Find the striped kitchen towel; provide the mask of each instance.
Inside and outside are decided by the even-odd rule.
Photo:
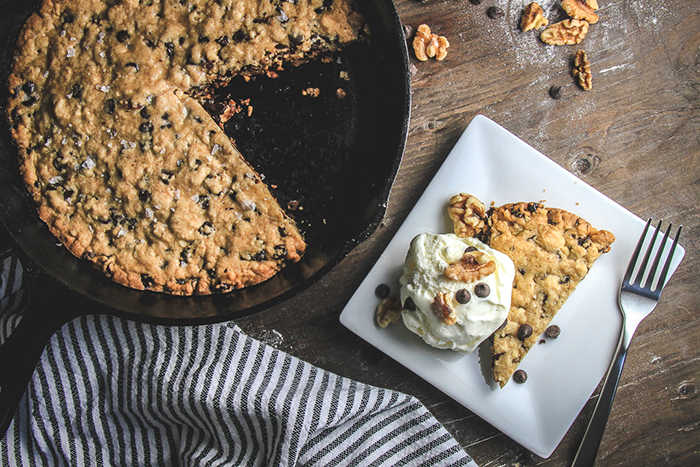
[[[419,400],[413,396],[368,385],[328,372],[245,335],[236,324],[226,323],[195,326],[167,326],[144,324],[109,316],[95,315],[75,319],[61,328],[49,341],[8,431],[0,441],[0,465],[151,466],[471,466],[477,465]],[[13,313],[0,309],[0,323],[5,330],[18,321],[15,295]],[[3,282],[11,276],[12,263],[1,262]],[[14,286],[3,289],[3,300],[20,291]]]

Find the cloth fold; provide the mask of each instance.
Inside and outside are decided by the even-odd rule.
[[[252,338],[232,322],[194,326],[166,326],[145,324],[105,315],[82,316],[63,326],[49,341],[6,435],[0,441],[0,465],[194,466],[294,466],[392,466],[409,465],[477,467],[475,463],[419,400],[404,393],[375,387],[326,371]],[[22,289],[14,256],[8,254],[0,263],[2,304],[12,304],[0,309],[0,329],[4,338],[21,317]]]

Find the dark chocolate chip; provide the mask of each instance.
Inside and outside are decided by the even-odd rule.
[[[210,41],[209,37],[203,34],[200,34],[198,39],[199,43],[207,43]]]
[[[465,304],[469,302],[471,298],[471,295],[468,290],[462,288],[455,293],[455,299],[457,302],[461,304]]]
[[[126,30],[122,30],[118,32],[116,36],[117,40],[121,43],[125,42],[130,39],[130,35]]]
[[[149,121],[145,122],[144,122],[140,125],[139,130],[143,133],[152,133],[153,129],[153,124]]]
[[[140,112],[140,116],[145,119],[149,119],[150,117],[147,107],[143,107]]]
[[[513,375],[513,381],[519,384],[525,383],[526,382],[528,377],[526,372],[524,370],[520,369],[518,371],[517,369]]]
[[[479,5],[481,4],[481,0],[468,0],[474,5]]]
[[[174,55],[174,44],[171,42],[169,42],[164,44],[165,50],[166,48],[166,53],[167,57],[172,58]]]
[[[83,87],[79,83],[75,83],[71,88],[70,97],[77,99],[79,99],[82,97]]]
[[[219,45],[223,47],[227,45],[229,43],[229,39],[228,36],[222,36],[217,39],[216,40],[216,41]]]
[[[473,246],[469,246],[465,249],[464,253],[468,253],[470,252],[477,251],[477,248]]]
[[[140,201],[145,202],[149,200],[150,198],[150,193],[146,190],[140,190],[138,196]]]
[[[32,81],[28,81],[22,86],[22,90],[27,94],[32,94],[35,90],[35,85]]]
[[[214,228],[210,222],[204,222],[200,228],[199,229],[199,233],[206,236],[210,235],[214,232]]]
[[[412,298],[411,297],[407,297],[403,304],[403,308],[409,311],[415,311],[416,309],[416,305]]]
[[[561,86],[555,85],[550,87],[549,92],[550,97],[554,99],[560,99],[562,96],[562,90]]]
[[[555,339],[560,335],[561,330],[559,326],[557,325],[551,325],[545,330],[545,335],[550,338]]]
[[[106,100],[104,105],[104,109],[106,113],[111,114],[113,113],[116,107],[116,103],[115,99],[111,98],[107,100]]]
[[[533,334],[533,329],[531,325],[527,324],[521,324],[518,329],[518,333],[517,334],[519,339],[523,340],[529,337]]]
[[[478,283],[474,288],[474,292],[476,296],[480,298],[484,298],[488,296],[490,293],[490,288],[488,284],[481,282],[483,283]]]
[[[386,284],[382,283],[377,286],[375,290],[375,293],[378,297],[383,299],[388,297],[390,294],[390,287]]]
[[[141,277],[141,281],[144,287],[147,288],[151,288],[155,286],[155,282],[153,278],[150,275],[146,274],[142,274]]]
[[[496,6],[492,6],[487,9],[487,14],[490,18],[495,19],[500,18],[505,16],[504,12],[500,7]]]

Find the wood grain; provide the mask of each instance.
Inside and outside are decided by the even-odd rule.
[[[700,219],[700,11],[696,0],[599,1],[600,21],[591,26],[588,36],[577,46],[546,46],[533,30],[523,34],[517,27],[525,1],[484,0],[479,6],[466,0],[395,0],[402,22],[415,28],[423,22],[451,42],[444,62],[414,60],[412,116],[405,156],[391,196],[387,214],[380,228],[317,284],[282,305],[239,322],[247,333],[319,366],[361,381],[414,394],[428,407],[481,466],[531,465],[566,466],[572,461],[597,397],[597,390],[554,453],[546,460],[533,454],[347,330],[338,321],[339,314],[472,118],[478,114],[486,115],[639,217],[663,218],[684,226],[682,243],[688,252],[654,312],[643,322],[634,338],[596,464],[602,466],[700,465],[700,315],[698,307]],[[587,51],[593,71],[593,90],[583,92],[571,77],[571,58],[579,47]],[[555,1],[540,2],[551,21],[565,16]],[[488,6],[502,7],[505,16],[493,20],[485,14]],[[562,98],[553,100],[548,93],[550,86],[561,86]]]

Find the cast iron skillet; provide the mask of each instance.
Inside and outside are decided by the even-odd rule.
[[[46,342],[59,327],[77,316],[98,313],[111,314],[136,321],[169,325],[192,325],[232,320],[256,313],[294,296],[322,277],[377,228],[385,213],[390,191],[402,158],[408,130],[411,93],[408,55],[403,29],[391,0],[359,0],[359,7],[369,23],[372,35],[370,48],[350,47],[329,63],[314,62],[295,68],[289,68],[276,79],[259,78],[247,83],[234,81],[229,88],[220,90],[221,98],[249,99],[254,111],[249,118],[243,114],[227,122],[225,128],[247,160],[261,172],[283,206],[290,202],[303,208],[290,211],[306,237],[308,249],[303,259],[262,284],[226,294],[198,297],[179,297],[129,289],[111,281],[60,246],[37,215],[35,206],[18,175],[17,153],[9,135],[4,109],[0,107],[0,217],[30,272],[30,304],[20,324],[0,350],[0,436],[5,433]],[[27,2],[0,0],[0,106],[7,100],[6,82],[17,37],[24,22],[37,7],[38,0]],[[298,92],[309,87],[319,87],[322,95],[313,99]],[[72,303],[56,303],[56,293],[68,292]],[[334,92],[339,86],[346,92],[346,99],[338,99]],[[339,78],[339,71],[349,71],[349,80]]]

